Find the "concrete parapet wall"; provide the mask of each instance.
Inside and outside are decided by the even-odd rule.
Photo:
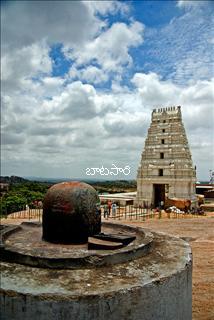
[[[191,270],[191,266],[187,266],[183,271],[173,275],[146,285],[135,287],[131,289],[118,290],[118,292],[109,293],[107,296],[102,294],[80,298],[67,299],[61,300],[56,298],[50,299],[40,297],[21,295],[14,296],[6,295],[2,295],[1,300],[3,317],[0,319],[5,320],[12,319],[16,320],[20,319],[25,320],[31,319],[48,320],[62,319],[65,320],[77,319],[98,320],[116,320],[120,319],[131,320],[150,320],[154,319],[163,320],[188,320],[192,319],[192,300],[191,295],[192,291]]]

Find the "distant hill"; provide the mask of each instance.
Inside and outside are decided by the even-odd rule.
[[[42,177],[26,176],[25,178],[31,181],[42,182],[58,183],[62,182],[71,181],[78,181],[85,182],[90,184],[97,183],[102,183],[100,184],[107,183],[111,183],[115,182],[116,184],[119,183],[123,182],[125,183],[129,183],[135,180],[130,179],[124,180],[107,180],[103,178],[65,178],[66,177],[60,178],[52,178]]]
[[[3,183],[13,184],[18,183],[22,183],[30,181],[21,177],[15,176],[0,176],[0,182]]]

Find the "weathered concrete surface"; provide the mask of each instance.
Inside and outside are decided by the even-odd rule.
[[[191,251],[189,245],[181,239],[161,234],[153,233],[154,239],[153,251],[146,256],[125,263],[93,269],[58,270],[35,268],[16,264],[2,263],[1,278],[1,306],[2,320],[10,319],[19,320],[37,319],[42,320],[62,319],[67,320],[75,319],[100,320],[116,320],[120,319],[131,320],[162,320],[192,320],[192,270]]]
[[[87,267],[89,268],[93,268],[105,265],[109,265],[126,262],[138,258],[147,254],[151,251],[152,247],[153,237],[151,233],[140,228],[122,225],[123,226],[110,223],[102,223],[102,231],[106,234],[111,234],[113,232],[119,235],[124,234],[122,235],[128,234],[134,236],[134,240],[127,245],[117,250],[89,250],[87,244],[76,245],[72,244],[58,244],[46,242],[41,239],[42,230],[41,225],[27,222],[29,223],[23,223],[19,226],[5,226],[5,230],[2,231],[3,244],[0,248],[1,260],[3,261],[23,264],[32,266],[59,269],[74,269]]]

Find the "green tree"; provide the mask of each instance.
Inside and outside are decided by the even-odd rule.
[[[18,211],[23,210],[23,209],[27,203],[27,199],[25,197],[18,195],[10,195],[2,199],[1,208],[1,214],[7,214]]]

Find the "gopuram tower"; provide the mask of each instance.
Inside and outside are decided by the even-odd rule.
[[[196,171],[193,165],[186,135],[182,121],[181,110],[181,106],[176,107],[163,108],[159,109],[154,109],[152,113],[152,120],[145,143],[145,147],[142,153],[141,160],[137,176],[137,191],[136,204],[140,205],[159,206],[161,202],[165,202],[165,197],[171,198],[194,199],[195,195]]]

